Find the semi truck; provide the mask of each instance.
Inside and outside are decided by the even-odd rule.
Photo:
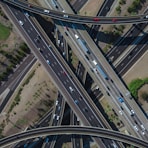
[[[93,61],[92,61],[95,66],[96,66],[95,71],[97,70],[103,77],[104,79],[108,80],[108,76],[106,74],[98,64],[94,59]]]
[[[77,34],[75,34],[75,38],[77,39],[78,43],[82,48],[85,53],[90,54],[90,52],[88,48],[87,48],[85,44],[87,44],[85,42],[81,40]]]
[[[122,105],[122,109],[125,109],[128,113],[128,114],[132,116],[133,114],[134,116],[134,111],[129,109],[125,103],[123,98],[119,97],[118,99],[119,101]]]

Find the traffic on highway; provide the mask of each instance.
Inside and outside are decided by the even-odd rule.
[[[50,10],[48,10],[44,8],[36,6],[26,2],[27,1],[14,0],[16,1],[8,0],[3,0],[3,1],[14,5],[23,9],[25,9],[32,12],[49,16],[52,18],[60,20],[64,20],[65,21],[78,23],[83,24],[102,24],[115,24],[134,23],[138,23],[147,22],[148,20],[148,16],[146,15],[135,16],[125,17],[101,17],[103,16],[95,17],[90,17],[68,14],[64,12],[61,12],[48,9]],[[59,8],[56,1],[55,1],[51,4],[57,9],[59,9]]]
[[[31,130],[7,137],[0,140],[0,146],[3,147],[22,140],[31,139],[30,141],[33,145],[40,141],[44,141],[44,148],[50,147],[53,148],[56,142],[57,134],[74,134],[72,133],[83,134],[94,136],[100,136],[92,139],[102,148],[112,148],[124,147],[121,142],[129,143],[141,147],[146,147],[148,138],[147,121],[146,117],[129,92],[129,91],[118,75],[122,76],[133,63],[137,59],[145,52],[147,51],[147,47],[148,41],[147,42],[148,35],[143,31],[147,26],[148,14],[126,17],[101,17],[103,16],[91,17],[81,16],[73,14],[73,12],[66,10],[66,6],[63,6],[60,1],[54,0],[47,1],[47,5],[50,9],[44,9],[46,8],[36,6],[25,1],[15,0],[3,0],[12,16],[11,18],[13,22],[17,27],[19,31],[37,59],[39,59],[48,74],[53,80],[60,93],[54,105],[54,110],[47,116],[51,118],[50,125],[54,127],[50,128],[42,128]],[[71,44],[71,48],[78,58],[80,59],[81,63],[85,68],[82,67],[78,68],[77,74],[83,78],[83,75],[78,73],[82,70],[83,71],[87,70],[93,80],[99,89],[99,97],[101,93],[105,96],[114,107],[115,111],[122,120],[126,127],[126,128],[131,130],[131,135],[138,137],[136,138],[132,136],[124,135],[119,132],[109,130],[105,130],[105,128],[112,129],[110,125],[96,105],[92,100],[69,66],[64,59],[67,53],[65,49],[64,38],[66,42]],[[120,24],[124,23],[143,23],[141,29],[135,29],[136,27],[140,27],[140,25],[133,26],[126,35],[127,37],[136,36],[142,32],[142,36],[128,41],[122,40],[118,42],[120,46],[112,49],[105,57],[96,45],[82,24]],[[33,18],[34,17],[30,12],[45,15],[55,19],[54,21],[56,28],[63,36],[58,35],[57,45],[61,48],[62,56],[59,52],[56,47],[41,28],[35,21]],[[65,99],[73,111],[71,119],[72,124],[76,125],[79,120],[83,125],[92,127],[57,127],[61,125],[65,106]],[[134,44],[138,46],[132,46],[125,59],[117,63],[118,57],[124,52],[127,47],[123,44]],[[73,137],[72,139],[74,147],[80,147],[80,139],[76,139]],[[115,66],[117,72],[115,72],[110,63],[116,62]],[[49,135],[55,135],[51,141],[49,143]],[[45,118],[44,124],[49,124],[49,119]],[[25,140],[22,145],[27,146]],[[19,147],[20,143],[14,146]]]

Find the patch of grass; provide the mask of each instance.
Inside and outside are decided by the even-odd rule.
[[[148,78],[142,79],[138,79],[140,78],[133,80],[132,80],[128,86],[129,89],[132,95],[136,98],[138,98],[138,91],[144,84],[148,84]]]
[[[0,40],[5,40],[9,37],[10,33],[10,29],[2,24],[0,22]]]
[[[23,125],[28,123],[29,122],[25,119],[18,119],[16,123],[17,127],[19,125]]]
[[[72,58],[71,56],[72,61],[72,65],[76,68],[78,64],[78,60],[79,61],[77,57],[74,53],[73,51],[72,53]]]

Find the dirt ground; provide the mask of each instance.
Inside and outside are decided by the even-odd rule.
[[[80,11],[80,15],[83,15],[86,16],[84,15],[89,16],[96,16],[98,12],[98,11],[100,8],[104,0],[88,0],[88,2],[82,7]]]
[[[43,114],[39,115],[39,111],[40,112],[44,113],[49,110],[52,105],[53,101],[57,96],[57,90],[49,78],[42,65],[41,67],[39,64],[40,63],[36,63],[33,68],[29,73],[31,73],[35,68],[36,70],[34,76],[31,78],[29,83],[23,87],[23,89],[21,95],[20,94],[21,98],[19,103],[20,104],[14,107],[14,108],[9,115],[9,118],[10,119],[4,120],[6,124],[6,125],[3,132],[3,135],[10,135],[19,132],[23,131],[28,125],[33,125],[42,115]],[[14,101],[10,101],[6,108],[5,107],[5,111],[7,113],[9,109],[11,104]],[[15,92],[11,99],[12,100],[14,99],[18,91],[19,87]],[[25,78],[23,83],[22,81],[21,88],[22,86],[22,85],[25,81],[26,80]],[[8,116],[6,113],[5,117],[7,117]],[[49,104],[51,105],[46,105]]]
[[[12,52],[15,50],[17,50],[17,46],[18,48],[20,44],[24,42],[23,41],[16,29],[17,28],[13,27],[10,21],[10,20],[7,19],[7,17],[4,17],[0,16],[0,22],[4,25],[13,29],[10,31],[10,33],[9,37],[5,40],[0,40],[0,49],[5,51]],[[0,62],[3,63],[10,65],[9,64],[8,59],[6,59],[6,57],[1,54],[0,55]],[[0,66],[0,72],[3,72],[5,68],[5,66],[1,65]]]
[[[129,84],[133,79],[140,78],[142,79],[148,77],[148,65],[147,67],[148,61],[148,49],[147,51],[135,64],[123,77],[123,78],[127,85],[128,84]]]

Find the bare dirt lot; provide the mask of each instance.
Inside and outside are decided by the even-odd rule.
[[[80,15],[83,15],[86,16],[84,15],[89,16],[96,16],[98,12],[98,11],[101,7],[102,4],[104,0],[88,0],[88,2],[82,7],[80,11]]]
[[[29,83],[23,86],[23,85],[26,81],[28,78],[26,77],[19,88],[17,89],[11,99],[4,112],[8,113],[8,111],[17,94],[19,89],[22,88],[22,91],[20,95],[20,100],[18,104],[13,109],[9,114],[6,114],[4,120],[0,122],[4,122],[6,126],[5,127],[3,133],[3,135],[10,135],[15,133],[20,132],[25,129],[28,125],[33,125],[38,119],[42,117],[43,113],[44,115],[46,111],[48,111],[53,104],[54,100],[57,96],[57,90],[49,78],[49,77],[42,66],[38,63],[36,63],[29,73],[28,76],[29,77],[31,73],[35,70],[35,72],[33,76],[30,79]]]

